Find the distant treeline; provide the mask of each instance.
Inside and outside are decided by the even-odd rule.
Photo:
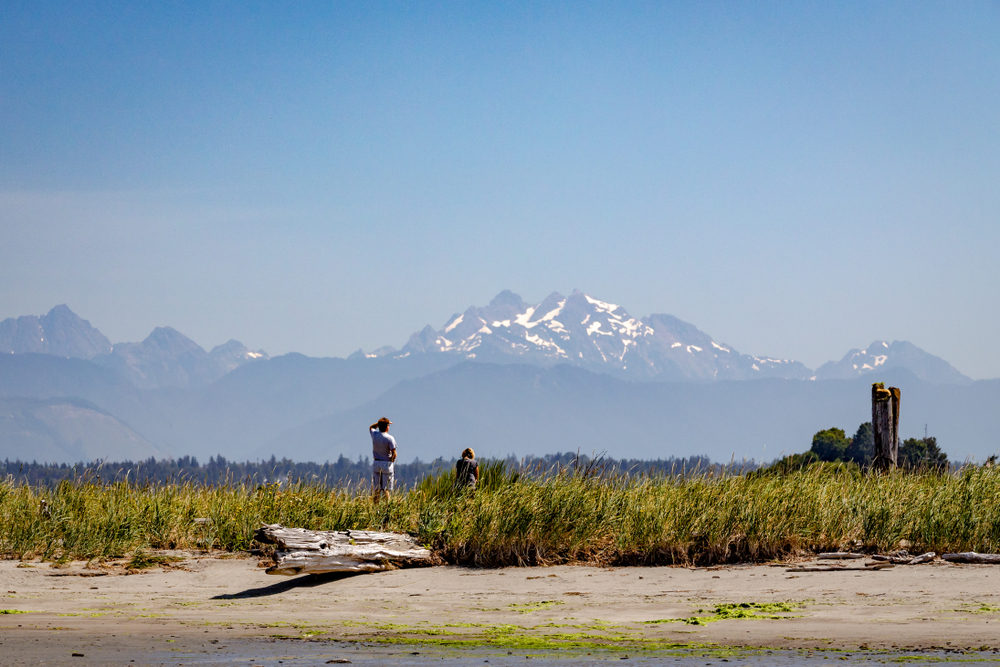
[[[202,465],[195,457],[183,456],[176,459],[149,459],[137,462],[130,461],[65,464],[41,464],[36,462],[4,461],[0,475],[19,483],[53,486],[65,480],[76,481],[86,480],[106,484],[128,480],[139,484],[154,483],[191,483],[214,486],[245,483],[250,484],[287,484],[301,482],[318,484],[331,487],[343,487],[369,483],[371,471],[370,460],[362,457],[352,460],[342,456],[334,463],[295,462],[286,458],[251,462],[230,461],[219,454]],[[729,465],[714,464],[705,456],[653,460],[615,459],[602,456],[591,457],[568,452],[521,459],[512,456],[504,460],[509,467],[540,475],[555,474],[561,469],[571,468],[590,474],[617,473],[636,476],[649,475],[718,474],[728,471],[753,470],[758,466],[752,462]],[[396,463],[395,470],[397,488],[411,487],[425,477],[453,469],[455,462],[441,458],[429,462]]]

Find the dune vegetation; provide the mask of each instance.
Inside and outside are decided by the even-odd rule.
[[[521,470],[502,461],[484,463],[479,488],[474,494],[454,491],[451,472],[432,476],[376,505],[363,485],[337,489],[309,483],[279,485],[234,482],[226,485],[99,483],[84,477],[50,487],[0,481],[0,553],[9,558],[57,561],[114,559],[147,550],[176,549],[243,551],[253,548],[253,532],[264,522],[322,530],[365,529],[403,531],[416,535],[446,562],[487,567],[581,562],[599,564],[705,564],[773,560],[804,552],[844,548],[889,551],[907,539],[911,550],[1000,552],[1000,467],[968,466],[959,471],[896,471],[887,475],[864,474],[855,465],[819,464],[796,470],[741,473],[629,476],[595,465],[570,467],[555,471]]]

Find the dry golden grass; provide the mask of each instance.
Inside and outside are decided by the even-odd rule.
[[[480,488],[474,495],[454,492],[450,474],[432,477],[380,504],[373,504],[366,488],[333,489],[311,484],[202,486],[193,484],[102,485],[83,480],[42,489],[0,481],[0,555],[51,560],[119,558],[143,549],[217,549],[235,551],[250,549],[255,529],[263,522],[330,530],[355,529],[395,530],[416,534],[448,561],[486,566],[580,562],[636,564],[711,563],[770,560],[800,551],[834,549],[860,542],[868,549],[892,550],[903,538],[922,550],[997,552],[1000,548],[1000,468],[969,467],[959,473],[909,472],[866,476],[850,466],[818,465],[787,474],[690,475],[636,478],[595,470],[566,470],[549,475],[525,474],[498,462],[484,465]]]

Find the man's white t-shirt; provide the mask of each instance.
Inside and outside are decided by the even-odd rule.
[[[390,452],[396,450],[396,443],[393,437],[376,429],[370,429],[373,446],[373,458],[376,465],[381,463],[385,468],[391,463]]]

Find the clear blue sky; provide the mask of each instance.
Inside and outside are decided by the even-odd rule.
[[[267,352],[343,356],[355,349],[404,344],[410,333],[510,289],[533,301],[575,288],[625,306],[634,316],[666,311],[742,351],[797,359],[813,367],[877,339],[908,339],[976,378],[1000,377],[1000,5],[996,2],[386,3],[55,3],[8,0],[0,4],[0,318],[41,313],[64,302],[116,341],[142,340],[154,326],[172,325],[207,348],[233,337]]]

